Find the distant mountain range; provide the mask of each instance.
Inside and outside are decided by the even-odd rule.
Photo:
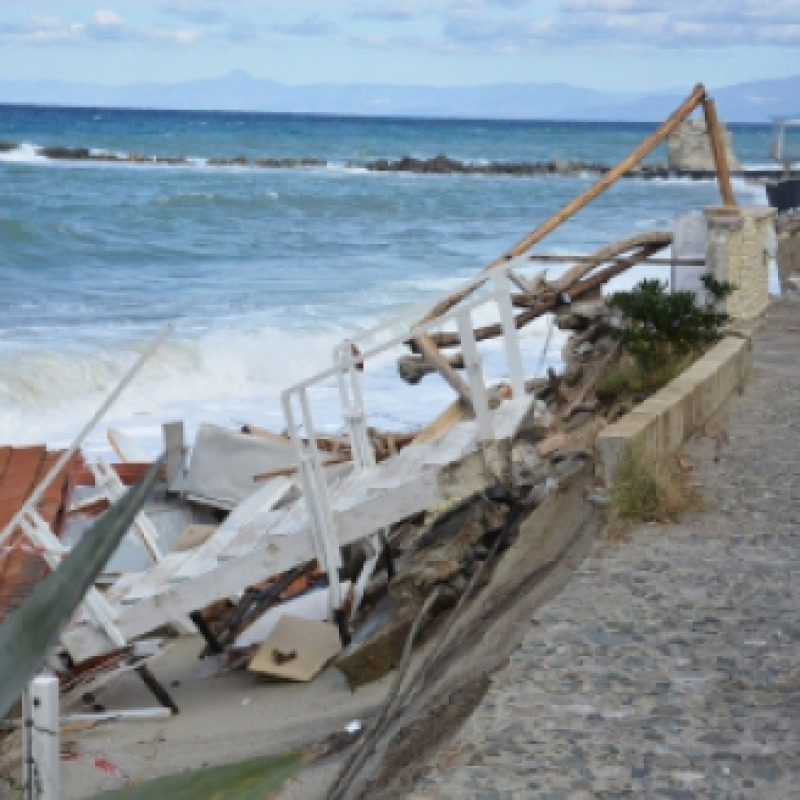
[[[360,115],[529,119],[578,119],[608,121],[653,121],[665,118],[693,88],[655,93],[606,92],[563,84],[500,84],[483,86],[445,87],[356,84],[325,84],[294,86],[258,79],[240,70],[216,79],[172,84],[148,83],[112,86],[51,81],[42,82],[0,81],[0,103],[198,110],[297,112]],[[716,101],[720,116],[727,122],[767,122],[773,117],[800,113],[800,74],[783,79],[753,82],[709,89]]]

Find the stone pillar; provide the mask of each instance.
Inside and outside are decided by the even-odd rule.
[[[711,207],[705,213],[708,230],[706,261],[708,272],[721,281],[729,281],[737,287],[723,303],[724,310],[733,318],[739,320],[751,319],[759,315],[766,309],[769,302],[769,237],[776,210],[763,207]]]
[[[712,152],[711,144],[704,120],[689,118],[679,125],[668,138],[667,142],[668,158],[668,168],[673,171],[708,172],[713,172],[716,168]],[[726,158],[730,170],[738,171],[742,168],[733,150],[732,136],[728,130],[723,127],[723,138]]]

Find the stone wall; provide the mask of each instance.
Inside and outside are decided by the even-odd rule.
[[[723,302],[724,310],[736,320],[745,320],[758,316],[766,309],[769,302],[769,239],[775,211],[769,208],[713,207],[706,210],[706,218],[708,229],[706,260],[708,271],[721,281],[730,281],[737,289]]]
[[[684,121],[668,138],[667,144],[669,169],[679,171],[715,171],[715,165],[711,145],[704,121],[690,118]],[[732,142],[732,135],[725,128],[723,135],[729,168],[738,171],[741,167],[733,151]]]

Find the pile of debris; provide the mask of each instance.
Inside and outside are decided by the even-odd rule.
[[[534,245],[633,168],[701,104],[705,108],[724,201],[735,205],[713,106],[699,85],[672,117],[615,168],[480,273],[476,281],[443,298],[399,339],[412,350],[397,362],[401,377],[412,384],[437,371],[458,395],[453,404],[421,431],[389,432],[368,428],[355,391],[348,395],[347,380],[355,381],[367,358],[349,341],[338,348],[334,366],[321,376],[337,376],[348,433],[335,436],[314,434],[305,391],[310,381],[298,385],[303,425],[292,423],[291,390],[283,392],[287,434],[251,426],[235,431],[211,425],[200,426],[190,452],[180,423],[164,425],[165,465],[160,483],[61,639],[62,649],[50,662],[71,691],[134,668],[163,705],[178,710],[148,664],[175,634],[200,631],[206,642],[202,653],[220,666],[247,665],[255,674],[306,681],[334,659],[354,686],[375,679],[397,664],[423,610],[429,630],[441,612],[463,602],[484,580],[495,555],[512,540],[519,519],[591,467],[594,439],[599,428],[626,412],[625,401],[603,392],[599,379],[624,358],[601,290],[611,279],[641,262],[659,263],[656,255],[672,243],[672,231],[656,231],[628,237],[587,256],[569,257],[571,266],[553,281],[543,271],[528,279],[522,270],[541,259],[529,252]],[[127,484],[149,467],[147,455],[121,432],[111,430],[108,438],[121,463],[78,463],[71,473],[68,512],[54,527],[39,518],[22,530],[50,561],[78,540],[94,518],[121,497]],[[571,334],[562,356],[565,370],[525,383],[516,331],[545,315]],[[491,277],[498,279],[493,299],[500,321],[472,329],[470,310],[455,313],[458,330],[442,329],[440,322]],[[510,381],[486,388],[474,343],[497,337],[505,340]],[[18,514],[2,535],[22,522]]]

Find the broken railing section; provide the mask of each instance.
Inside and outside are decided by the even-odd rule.
[[[627,156],[591,186],[482,270],[478,277],[486,277],[527,253],[538,243],[604,192],[638,164],[667,138],[686,119],[698,108],[702,107],[711,144],[723,206],[736,207],[736,201],[731,182],[730,169],[726,159],[722,127],[718,119],[713,101],[702,84],[698,84],[680,106],[649,136]],[[425,356],[426,362],[439,371],[447,382],[453,385],[458,376],[454,371],[450,360],[438,353],[435,341],[415,339],[414,347]],[[479,279],[439,301],[423,318],[423,323],[436,319],[463,301],[480,283]]]
[[[702,85],[698,85],[675,112],[652,134],[614,168],[488,266],[473,281],[439,301],[417,324],[411,326],[405,341],[418,356],[401,360],[400,374],[415,383],[427,369],[437,371],[458,396],[462,404],[473,409],[480,443],[488,447],[495,439],[490,400],[475,342],[500,335],[505,348],[511,397],[526,396],[518,329],[545,313],[583,297],[592,297],[606,281],[662,250],[672,242],[672,232],[656,232],[616,242],[577,264],[558,280],[550,284],[540,275],[530,283],[513,271],[531,248],[614,184],[622,176],[639,163],[673,132],[696,108],[703,105],[724,204],[736,205],[714,106]],[[341,560],[337,531],[316,439],[307,391],[313,384],[337,375],[344,419],[348,426],[355,469],[367,469],[375,463],[368,436],[357,366],[368,358],[398,343],[397,338],[361,354],[354,342],[345,341],[336,351],[333,368],[283,392],[283,409],[301,477],[305,501],[318,556],[329,576],[332,607],[336,610],[341,626],[343,601],[338,576]],[[492,325],[474,328],[472,312],[487,300],[464,301],[489,278],[494,278],[492,298],[500,320]],[[461,346],[461,353],[449,358],[439,348]],[[456,324],[457,332],[433,331],[449,321]],[[308,449],[301,445],[301,429],[309,442]],[[512,295],[511,282],[523,291]],[[570,414],[583,404],[576,400]],[[604,264],[608,264],[596,274],[591,273]],[[515,315],[514,307],[526,309]],[[457,370],[466,372],[466,381]]]
[[[346,340],[335,349],[332,367],[284,391],[282,395],[282,403],[288,434],[291,441],[315,548],[320,564],[328,575],[331,606],[342,631],[343,641],[347,639],[347,621],[339,576],[342,565],[340,536],[332,509],[332,503],[308,393],[309,389],[333,378],[337,381],[342,416],[347,428],[355,476],[375,468],[376,460],[367,424],[360,370],[366,361],[411,339],[426,342],[431,336],[431,329],[447,322],[456,323],[464,340],[464,353],[467,381],[458,376],[451,383],[465,406],[471,408],[476,421],[478,442],[486,448],[497,439],[490,398],[473,336],[473,312],[484,306],[494,307],[504,336],[511,395],[519,400],[525,398],[525,380],[508,279],[503,271],[495,277],[495,292],[474,299],[436,320],[405,328],[398,333],[395,319],[361,335],[358,342]],[[374,569],[383,546],[381,526],[377,525],[367,538],[372,552],[366,563],[367,572],[356,583],[356,602]],[[396,522],[419,510],[416,506],[405,509],[398,505]],[[364,342],[374,341],[386,336],[390,338],[368,347]]]

